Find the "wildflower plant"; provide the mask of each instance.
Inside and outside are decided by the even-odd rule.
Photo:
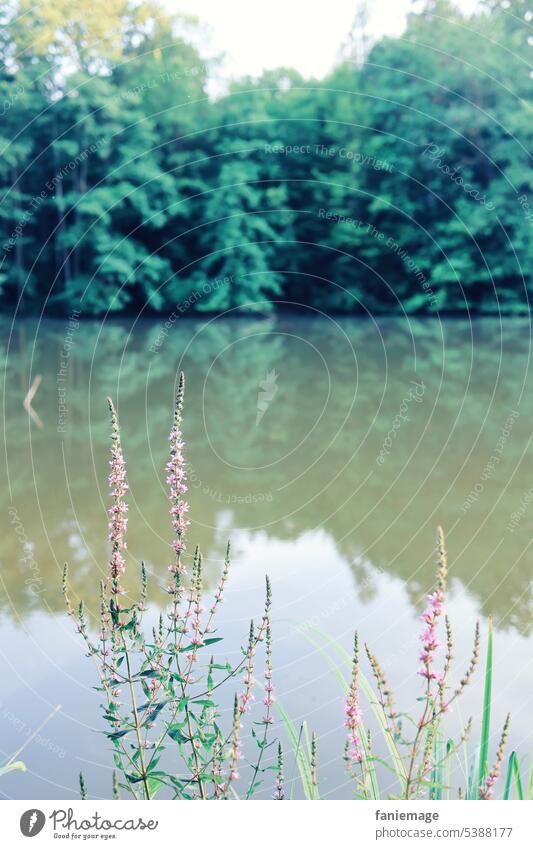
[[[149,577],[142,563],[138,599],[125,604],[123,578],[126,568],[128,509],[128,483],[116,410],[109,399],[112,432],[109,483],[111,502],[108,512],[110,556],[105,579],[101,582],[98,627],[92,627],[82,600],[75,610],[69,598],[67,566],[62,577],[66,608],[98,669],[101,705],[114,760],[112,795],[117,800],[124,791],[136,799],[152,799],[160,790],[174,799],[253,799],[270,769],[273,773],[272,799],[287,799],[284,752],[279,741],[274,759],[266,754],[276,741],[271,734],[275,716],[281,719],[301,780],[304,797],[319,800],[318,740],[314,733],[309,737],[305,720],[298,731],[274,694],[270,581],[266,577],[265,604],[259,620],[250,624],[240,660],[234,665],[213,655],[213,647],[222,640],[215,627],[217,611],[222,603],[230,569],[229,542],[220,580],[211,598],[204,592],[202,555],[197,547],[191,557],[187,552],[188,504],[182,421],[185,383],[180,373],[166,467],[172,542],[166,589],[169,605],[150,629],[145,625]],[[366,643],[362,652],[356,631],[351,657],[317,628],[319,643],[306,635],[328,662],[346,690],[344,765],[358,799],[382,799],[377,773],[384,768],[394,777],[398,787],[392,799],[451,798],[451,758],[467,746],[473,724],[470,718],[455,740],[445,737],[444,718],[472,680],[480,659],[480,623],[476,623],[470,660],[458,683],[452,685],[453,639],[451,623],[445,611],[448,567],[442,528],[437,529],[437,576],[421,616],[418,680],[422,687],[417,714],[399,712],[381,662]],[[494,761],[489,762],[492,673],[492,627],[489,623],[480,743],[457,798],[487,800],[494,797],[495,787],[503,769],[510,717],[505,719]],[[533,798],[533,771],[525,789],[518,754],[510,752],[503,797]],[[370,707],[389,757],[375,754],[376,738],[366,726],[362,695]],[[326,650],[328,645],[352,663],[349,683]],[[242,770],[245,724],[257,754]],[[260,719],[250,719],[258,692],[262,701]],[[232,696],[229,721],[223,721],[228,688]],[[364,676],[361,662],[366,656],[374,684]],[[85,777],[79,776],[81,798],[89,797]],[[261,686],[255,677],[258,659],[263,661]],[[23,765],[9,763],[1,772]]]
[[[428,594],[422,617],[418,676],[422,679],[422,694],[418,700],[421,707],[417,716],[398,713],[388,681],[378,659],[366,644],[365,649],[375,685],[373,691],[365,680],[367,695],[378,719],[391,757],[390,767],[398,780],[399,790],[396,798],[443,798],[443,792],[449,793],[450,762],[452,757],[466,742],[471,732],[472,719],[468,720],[457,741],[449,739],[443,746],[443,718],[471,681],[479,661],[480,651],[480,625],[476,623],[470,661],[457,686],[451,686],[450,679],[453,656],[453,638],[450,620],[444,611],[448,567],[443,532],[439,526],[437,533],[437,572],[435,588]],[[383,760],[373,757],[370,733],[364,731],[360,700],[361,675],[357,632],[353,652],[351,681],[345,701],[347,737],[344,756],[347,774],[355,781],[355,793],[358,798],[375,798],[375,765]],[[510,718],[505,721],[494,765],[489,769],[486,763],[488,743],[488,718],[490,714],[490,684],[492,673],[492,632],[489,625],[489,643],[485,690],[482,736],[478,761],[477,781],[470,778],[467,798],[492,799],[494,786],[501,771]],[[438,657],[439,649],[444,653],[441,662]]]
[[[189,524],[182,419],[185,382],[180,373],[172,428],[169,435],[170,453],[166,471],[172,531],[172,559],[168,567],[168,608],[148,634],[143,624],[147,608],[148,574],[142,563],[138,600],[126,603],[122,581],[126,568],[127,497],[128,485],[117,414],[110,398],[111,434],[109,537],[111,550],[106,579],[101,582],[98,633],[93,636],[82,600],[75,611],[69,599],[67,566],[62,579],[67,610],[98,669],[101,706],[114,759],[113,798],[124,791],[136,799],[152,799],[160,790],[176,799],[227,799],[241,795],[248,800],[257,792],[267,769],[277,770],[276,798],[282,798],[282,753],[278,754],[277,766],[265,764],[265,751],[275,741],[270,741],[274,696],[272,673],[271,590],[267,576],[264,610],[257,626],[252,620],[240,661],[233,665],[212,655],[212,647],[221,641],[215,627],[216,614],[223,598],[230,568],[230,547],[228,543],[222,574],[212,598],[205,600],[202,555],[197,547],[188,564],[186,538]],[[254,675],[258,649],[265,644],[264,697],[264,716],[250,727],[259,752],[248,776],[241,776],[243,725],[253,703],[257,687]],[[223,728],[220,692],[233,685],[235,693],[230,728]],[[88,797],[84,777],[80,776],[81,797]]]

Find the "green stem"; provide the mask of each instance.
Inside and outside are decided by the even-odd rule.
[[[141,733],[134,686],[132,679],[130,661],[125,639],[123,635],[122,636],[125,657],[128,674],[128,681],[129,685],[135,724],[135,730],[139,749],[143,783],[145,791],[145,796],[148,801],[151,798],[147,780],[147,776],[144,758],[144,750]]]

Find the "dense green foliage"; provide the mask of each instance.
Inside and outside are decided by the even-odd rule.
[[[183,19],[170,20],[149,4],[130,8],[127,2],[44,2],[34,9],[29,0],[21,0],[5,13],[1,37],[0,124],[0,280],[3,310],[59,313],[79,310],[82,317],[110,312],[220,311],[250,305],[264,312],[275,301],[290,301],[328,311],[525,312],[531,290],[533,197],[529,150],[533,133],[528,35],[529,5],[525,0],[492,0],[476,16],[465,17],[446,0],[435,0],[409,19],[405,35],[376,42],[363,62],[348,44],[336,69],[323,81],[305,80],[294,70],[280,69],[234,83],[222,96],[207,96],[212,71],[194,46],[197,23]]]

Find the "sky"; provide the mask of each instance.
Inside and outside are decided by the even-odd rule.
[[[350,31],[359,0],[255,0],[165,0],[165,6],[169,11],[193,14],[209,27],[208,43],[202,44],[204,54],[225,53],[226,59],[220,70],[223,77],[238,77],[246,74],[259,75],[263,70],[283,66],[294,67],[305,76],[323,77],[336,62],[339,49]],[[368,32],[375,39],[385,34],[396,35],[401,33],[407,12],[413,7],[412,0],[368,0],[369,15]],[[457,5],[465,11],[473,11],[478,0],[458,0]]]

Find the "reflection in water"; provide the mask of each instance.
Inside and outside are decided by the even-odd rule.
[[[378,328],[372,321],[277,319],[267,323],[230,320],[207,323],[182,320],[158,349],[154,344],[160,325],[82,325],[73,336],[67,371],[65,433],[58,432],[58,373],[66,330],[63,323],[21,324],[14,333],[7,356],[5,422],[8,486],[5,490],[7,527],[1,538],[5,610],[18,617],[37,607],[60,610],[56,581],[64,558],[74,563],[77,590],[88,596],[106,563],[105,484],[109,430],[104,399],[108,393],[118,400],[131,486],[130,554],[132,562],[145,558],[162,582],[170,538],[163,475],[177,366],[185,367],[187,379],[186,428],[193,524],[189,538],[199,542],[210,562],[221,561],[226,537],[236,529],[263,530],[266,539],[292,540],[316,527],[330,535],[365,595],[372,591],[365,577],[365,562],[404,579],[414,600],[427,586],[432,570],[427,541],[440,521],[457,556],[453,574],[476,595],[483,610],[527,633],[531,623],[529,584],[532,571],[528,548],[533,516],[526,503],[531,484],[528,448],[531,432],[527,323],[480,321],[472,328],[465,323],[383,321]],[[44,376],[33,404],[46,426],[41,430],[32,425],[20,402],[37,372]],[[266,377],[275,370],[276,388],[270,401],[260,400]]]
[[[106,482],[109,440],[106,395],[117,400],[130,483],[129,590],[136,588],[136,564],[145,559],[158,602],[163,603],[171,534],[163,474],[177,373],[183,367],[187,378],[185,421],[192,524],[188,538],[201,546],[211,584],[219,574],[227,538],[231,536],[236,562],[224,626],[238,649],[246,620],[258,608],[264,571],[274,579],[278,672],[285,701],[295,719],[306,717],[323,734],[325,753],[332,762],[343,743],[337,699],[325,706],[321,695],[327,676],[306,636],[318,626],[349,646],[355,623],[396,672],[396,684],[411,694],[416,651],[416,610],[433,577],[432,541],[437,523],[445,525],[452,562],[452,587],[460,653],[467,645],[476,613],[495,616],[513,691],[515,670],[530,653],[532,560],[529,545],[533,523],[531,464],[532,412],[528,322],[518,320],[445,323],[280,317],[270,320],[179,321],[162,337],[160,323],[83,323],[73,332],[64,322],[20,322],[10,338],[8,324],[3,328],[5,381],[2,534],[0,539],[2,643],[17,674],[4,698],[28,726],[48,713],[48,704],[63,703],[66,719],[54,720],[62,747],[90,761],[94,737],[78,729],[98,722],[97,702],[91,701],[92,670],[80,663],[81,651],[61,616],[60,576],[64,560],[69,561],[74,594],[95,602],[98,582],[106,567]],[[70,795],[76,767],[66,779],[65,766],[54,762],[55,777],[49,790],[34,776],[34,797]],[[37,373],[43,377],[32,404],[45,426],[36,428],[21,403]],[[99,792],[106,794],[108,777],[101,769],[95,780]],[[6,793],[21,794],[11,778]],[[350,792],[331,785],[332,796]],[[65,358],[65,337],[72,343]]]

